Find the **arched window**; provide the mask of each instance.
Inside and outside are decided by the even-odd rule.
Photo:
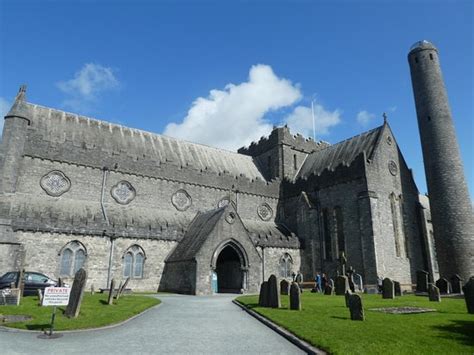
[[[287,253],[285,253],[280,259],[279,265],[280,271],[280,277],[284,278],[288,278],[292,276],[293,264],[293,262],[291,256]]]
[[[134,245],[128,248],[123,257],[123,277],[139,278],[143,278],[143,273],[145,257],[145,253],[141,247],[137,245]]]
[[[76,241],[72,241],[62,248],[59,254],[60,258],[60,276],[74,276],[77,271],[84,265],[87,254],[84,246],[80,242]]]

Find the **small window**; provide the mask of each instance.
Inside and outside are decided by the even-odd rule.
[[[297,155],[295,154],[294,153],[293,158],[294,169],[297,170],[298,166],[297,161]]]
[[[280,273],[280,277],[284,278],[288,278],[292,277],[293,266],[293,262],[291,256],[287,253],[285,253],[280,259],[279,265]]]
[[[77,271],[82,268],[85,262],[86,256],[86,251],[83,245],[77,241],[74,241],[69,243],[61,250],[60,255],[60,276],[74,276]]]
[[[418,63],[418,59],[419,58],[415,57],[415,63]]]
[[[429,54],[430,60],[433,60],[433,54],[431,53]]]
[[[143,273],[145,257],[145,253],[141,247],[137,245],[133,245],[126,251],[123,257],[123,277],[139,278],[143,278]]]
[[[329,222],[329,213],[327,209],[324,209],[322,213],[323,234],[324,238],[324,259],[330,261],[334,260],[333,259],[332,239],[331,232]]]

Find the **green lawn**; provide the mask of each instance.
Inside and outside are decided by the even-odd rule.
[[[108,294],[84,294],[79,316],[74,319],[69,319],[62,314],[67,306],[61,306],[57,307],[55,326],[55,330],[65,330],[82,329],[100,327],[120,322],[140,313],[149,308],[160,303],[158,299],[146,296],[124,295],[113,305],[107,305]],[[10,323],[0,324],[16,328],[34,330],[49,329],[53,307],[42,307],[38,306],[38,298],[34,296],[23,297],[20,306],[0,306],[0,315],[29,315],[34,318],[29,321],[18,323]]]
[[[243,296],[236,298],[239,302],[285,328],[297,336],[319,348],[335,354],[431,354],[436,353],[451,354],[455,353],[474,354],[474,315],[467,313],[464,299],[449,299],[443,298],[441,303],[429,302],[427,298],[411,295],[399,297],[394,300],[383,300],[380,295],[361,295],[366,317],[365,321],[351,321],[349,311],[345,306],[345,296],[327,296],[305,292],[302,296],[302,311],[288,311],[288,296],[282,296],[282,308],[276,309],[258,307],[258,296]],[[418,314],[388,314],[367,310],[371,308],[394,307],[411,306],[436,309],[437,312]]]

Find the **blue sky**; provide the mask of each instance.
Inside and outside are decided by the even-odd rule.
[[[406,57],[410,46],[417,40],[428,39],[438,47],[471,195],[474,191],[473,154],[473,85],[474,11],[472,1],[143,1],[42,1],[0,0],[0,108],[4,112],[14,98],[20,84],[28,84],[28,101],[134,127],[228,149],[233,149],[269,132],[272,126],[287,123],[293,131],[312,136],[311,101],[315,103],[317,138],[334,143],[380,125],[383,112],[387,112],[389,121],[401,150],[414,173],[420,192],[426,192],[426,187],[414,103]]]

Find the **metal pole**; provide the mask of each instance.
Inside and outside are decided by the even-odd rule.
[[[54,325],[55,318],[56,312],[56,306],[54,306],[53,309],[52,317],[51,321],[51,325],[50,329],[49,336],[52,336],[53,335]]]

